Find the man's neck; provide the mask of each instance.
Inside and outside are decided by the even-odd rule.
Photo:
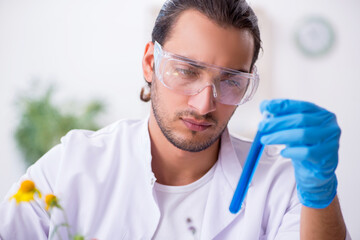
[[[200,178],[214,165],[217,160],[220,146],[220,140],[218,140],[208,148],[199,152],[190,152],[179,149],[172,144],[166,139],[153,116],[150,116],[149,123],[149,131],[151,142],[152,164],[152,168],[158,183],[175,186],[186,185],[192,183]]]

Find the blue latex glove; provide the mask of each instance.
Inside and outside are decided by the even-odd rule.
[[[336,120],[336,116],[324,109],[319,107],[312,103],[300,101],[279,99],[264,101],[260,105],[261,112],[267,111],[274,116],[260,122],[259,129],[263,135],[261,142],[266,145],[275,144],[283,144],[287,146],[280,152],[283,157],[292,159],[293,164],[295,171],[295,177],[297,185],[297,191],[300,202],[307,207],[318,208],[325,208],[330,204],[336,195],[337,183],[335,172],[338,162],[338,156],[339,140],[341,132]]]

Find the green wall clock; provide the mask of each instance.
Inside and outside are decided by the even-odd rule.
[[[296,43],[300,50],[306,55],[312,57],[321,56],[329,52],[332,48],[334,44],[335,40],[335,34],[333,29],[330,23],[325,19],[321,17],[307,17],[298,28],[295,34]]]

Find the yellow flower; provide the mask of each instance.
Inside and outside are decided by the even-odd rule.
[[[37,194],[38,194],[39,198],[41,198],[41,194],[40,192],[35,186],[34,182],[30,180],[24,180],[21,184],[20,188],[19,189],[16,194],[15,194],[8,200],[10,200],[14,198],[18,204],[21,202],[29,202],[33,200],[34,200],[34,195]]]
[[[55,207],[61,208],[58,202],[58,200],[56,196],[52,194],[49,194],[45,196],[45,201],[46,205],[45,208],[47,212],[50,208]]]

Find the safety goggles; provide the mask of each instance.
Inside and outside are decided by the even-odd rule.
[[[195,61],[182,56],[165,51],[159,43],[155,42],[154,52],[155,72],[156,76],[162,83],[166,87],[178,93],[186,95],[195,95],[199,93],[207,87],[211,87],[213,94],[215,100],[223,104],[230,105],[240,105],[250,100],[253,96],[257,88],[259,80],[255,65],[252,73],[248,73]]]

